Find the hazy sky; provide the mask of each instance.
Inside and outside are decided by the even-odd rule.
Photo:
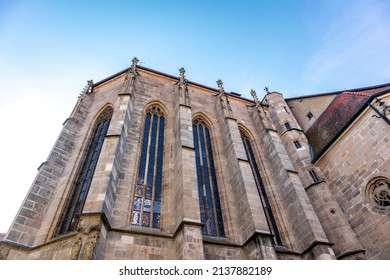
[[[36,175],[38,166],[45,161],[61,129],[62,124],[71,112],[79,94],[89,78],[97,82],[130,66],[133,56],[139,57],[140,65],[177,76],[179,67],[185,67],[187,79],[208,86],[217,88],[216,80],[222,79],[226,91],[238,92],[249,98],[252,87],[262,98],[264,86],[290,97],[381,84],[390,82],[390,0],[350,1],[335,0],[317,1],[278,1],[272,0],[234,1],[141,1],[86,1],[0,0],[0,125],[1,129],[0,146],[0,232],[7,231]]]

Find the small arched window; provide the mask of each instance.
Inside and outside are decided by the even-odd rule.
[[[195,150],[197,175],[201,222],[206,225],[202,228],[202,233],[206,235],[219,236],[224,237],[225,235],[222,217],[222,213],[221,208],[218,190],[216,175],[209,129],[204,120],[200,118],[196,118],[193,122],[193,134]]]
[[[82,212],[89,189],[94,173],[101,149],[112,117],[113,111],[112,107],[107,107],[99,116],[96,120],[92,135],[87,147],[86,153],[82,162],[78,176],[73,185],[72,192],[65,209],[60,220],[58,233],[63,234],[75,230],[77,223],[76,215]]]
[[[274,236],[274,242],[281,245],[282,243],[280,235],[277,226],[266,191],[259,171],[254,154],[252,147],[250,138],[244,131],[240,129],[241,136],[245,149],[246,154],[249,161],[259,194],[260,198],[267,220],[268,225],[271,232]]]
[[[131,225],[156,228],[160,228],[161,206],[162,179],[163,167],[164,130],[165,124],[165,118],[163,112],[158,106],[155,105],[148,108],[146,112],[142,143],[141,144],[141,153],[139,163],[137,181],[134,192],[131,219]]]

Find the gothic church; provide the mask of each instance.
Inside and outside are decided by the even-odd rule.
[[[212,88],[187,80],[183,68],[174,76],[138,65],[135,57],[130,67],[97,83],[90,81],[78,99],[46,161],[41,164],[36,177],[8,232],[0,244],[0,259],[138,259],[182,259],[186,260],[231,259],[275,259],[322,260],[345,259],[390,259],[390,84],[286,99],[280,93],[267,91],[260,101],[255,91],[251,92],[253,99],[244,98],[239,94],[225,91],[221,80]]]

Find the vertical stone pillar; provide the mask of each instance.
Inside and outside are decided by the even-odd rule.
[[[176,86],[176,95],[174,107],[174,119],[175,149],[175,178],[173,185],[175,200],[177,233],[175,240],[176,244],[176,255],[178,259],[203,259],[204,257],[201,228],[199,201],[197,185],[195,153],[192,126],[192,114],[188,92],[187,83],[184,77],[185,70],[181,67],[180,72],[180,79]]]
[[[130,123],[135,100],[136,89],[138,74],[136,70],[138,59],[134,57],[131,67],[126,74],[121,91],[118,95],[118,99],[110,125],[109,129],[105,138],[96,169],[86,201],[83,211],[83,213],[96,212],[103,212],[109,220],[115,199],[118,182],[125,148],[128,130]]]
[[[353,259],[355,257],[360,259],[365,257],[363,248],[353,232],[342,211],[332,195],[326,182],[325,181],[321,181],[316,184],[312,184],[306,187],[306,191],[321,222],[328,238],[334,244],[332,248],[333,248],[335,254],[338,259],[349,258]]]
[[[334,259],[335,257],[333,250],[316,213],[304,188],[298,172],[295,168],[290,154],[286,148],[278,132],[287,130],[285,123],[289,122],[290,125],[295,125],[292,120],[288,118],[288,108],[283,105],[284,100],[281,94],[274,92],[270,93],[266,87],[267,94],[264,100],[264,104],[267,108],[269,118],[265,119],[262,110],[262,105],[258,103],[252,115],[258,129],[258,134],[262,136],[263,145],[265,150],[270,151],[268,158],[270,166],[269,170],[276,184],[275,189],[281,199],[281,207],[288,222],[291,233],[296,241],[295,250],[308,254],[315,259]],[[272,124],[268,124],[271,120]]]
[[[237,121],[233,116],[232,109],[227,95],[224,91],[221,80],[217,80],[220,92],[216,98],[215,106],[219,119],[219,123],[222,130],[223,140],[224,147],[227,159],[227,163],[229,172],[228,177],[236,195],[236,198],[239,205],[237,216],[246,218],[244,219],[239,219],[241,233],[236,236],[238,242],[245,244],[250,240],[254,238],[262,238],[271,242],[272,237],[258,192],[249,161],[248,161],[242,141]],[[260,256],[261,252],[253,253],[253,249],[248,257],[254,255]],[[266,258],[276,258],[276,253],[272,254],[268,254]],[[263,250],[262,246],[257,246],[254,250]],[[271,251],[275,249],[271,245]]]
[[[363,248],[359,242],[336,201],[331,193],[328,184],[321,178],[322,173],[320,169],[311,163],[309,142],[304,133],[299,126],[298,122],[290,111],[286,102],[279,96],[275,96],[279,100],[273,104],[273,110],[278,112],[278,121],[276,125],[281,132],[280,137],[291,159],[292,164],[295,170],[299,172],[298,174],[313,207],[329,241],[333,244],[332,248],[337,258],[341,258],[355,256],[362,259]],[[314,170],[319,178],[318,182],[313,182],[309,172]],[[290,130],[284,126],[287,121],[290,125]],[[294,142],[299,142],[298,148]]]

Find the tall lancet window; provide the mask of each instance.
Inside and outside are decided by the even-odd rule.
[[[197,175],[199,199],[200,206],[201,222],[205,224],[201,232],[206,235],[219,236],[225,236],[220,202],[217,183],[211,142],[209,129],[206,123],[200,118],[196,118],[193,122],[193,133],[195,150]]]
[[[165,118],[161,109],[157,106],[152,106],[147,109],[146,114],[139,165],[137,181],[135,188],[133,203],[132,207],[131,224],[138,226],[157,228],[160,228],[161,204],[163,161],[164,135]]]
[[[274,236],[274,242],[281,245],[282,243],[281,239],[274,216],[272,212],[271,206],[262,180],[256,161],[253,150],[251,146],[251,141],[249,136],[245,134],[242,130],[240,130],[241,136],[245,149],[246,154],[249,161],[259,194],[261,201],[267,220],[267,222],[271,232]]]
[[[63,213],[60,221],[58,233],[63,234],[75,230],[77,223],[76,215],[82,212],[88,192],[94,173],[99,156],[111,119],[114,110],[110,107],[107,107],[99,116],[96,120],[92,135],[87,146],[86,153],[82,162],[77,178],[74,183],[71,194],[64,212]]]

